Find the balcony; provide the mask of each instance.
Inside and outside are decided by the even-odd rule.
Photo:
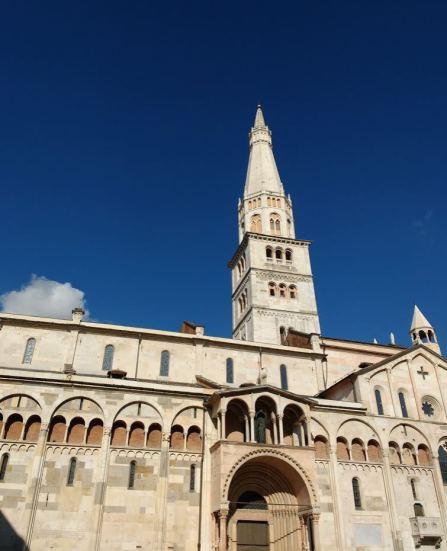
[[[436,517],[431,517],[420,516],[409,518],[412,530],[412,535],[415,543],[415,547],[418,548],[423,544],[436,546],[434,548],[439,548],[441,544],[443,532],[440,518]]]

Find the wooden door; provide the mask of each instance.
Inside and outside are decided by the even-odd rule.
[[[269,531],[267,522],[249,521],[237,521],[237,551],[269,551]]]

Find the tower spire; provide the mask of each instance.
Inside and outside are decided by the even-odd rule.
[[[410,331],[411,340],[414,345],[419,344],[423,344],[438,353],[440,353],[440,349],[435,330],[431,324],[424,315],[417,305],[415,305],[413,315]]]
[[[250,196],[256,193],[265,192],[270,192],[284,195],[284,190],[280,178],[273,153],[272,146],[272,134],[265,122],[263,111],[261,105],[257,105],[254,123],[249,134],[250,154],[245,184],[244,197]]]

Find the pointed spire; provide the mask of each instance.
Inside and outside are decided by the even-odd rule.
[[[255,117],[253,128],[257,128],[264,127],[266,126],[264,117],[262,109],[262,105],[258,104]]]
[[[280,178],[273,153],[272,146],[271,132],[265,122],[262,106],[258,105],[253,126],[249,134],[250,154],[245,185],[244,197],[264,191],[268,192],[284,194],[284,190]]]
[[[413,319],[412,320],[410,331],[412,331],[416,329],[428,328],[432,328],[431,324],[430,323],[418,307],[416,304],[414,307]]]

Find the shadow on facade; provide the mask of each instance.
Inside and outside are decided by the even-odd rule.
[[[2,551],[29,551],[29,547],[25,544],[24,540],[20,537],[1,511],[0,512],[0,547]]]

